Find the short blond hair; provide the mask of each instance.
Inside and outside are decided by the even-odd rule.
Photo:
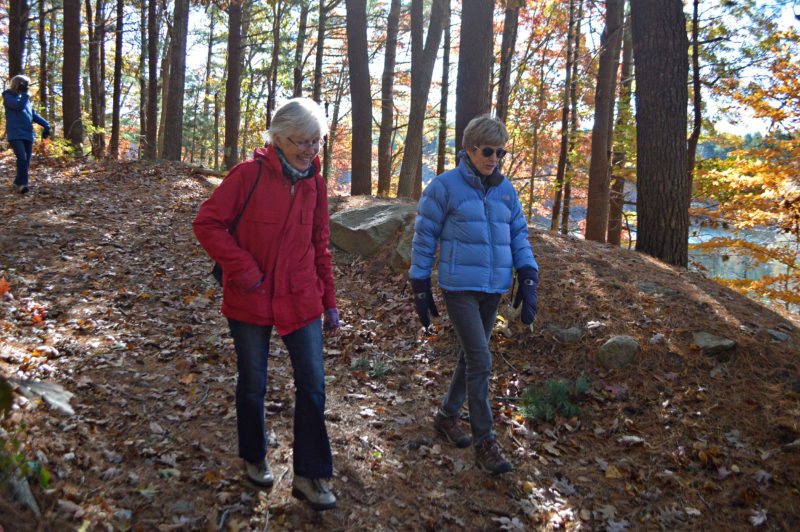
[[[462,143],[464,148],[468,150],[482,145],[495,146],[505,145],[508,140],[508,134],[504,124],[499,118],[485,114],[474,118],[470,121],[464,130]]]

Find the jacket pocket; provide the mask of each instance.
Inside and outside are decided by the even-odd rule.
[[[290,283],[289,290],[292,293],[297,293],[302,292],[317,281],[317,275],[313,263],[308,266],[302,268],[291,272],[289,279]]]

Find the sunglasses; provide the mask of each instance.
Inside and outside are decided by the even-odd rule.
[[[296,142],[287,136],[286,138],[297,148],[304,151],[310,148],[318,149],[321,143],[321,139],[317,139],[311,142]]]
[[[500,159],[504,157],[508,153],[505,149],[501,148],[496,149],[489,147],[485,147],[481,149],[482,156],[487,158],[494,154]],[[475,149],[478,149],[478,146],[474,146]]]

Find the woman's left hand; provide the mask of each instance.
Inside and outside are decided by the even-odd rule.
[[[335,308],[325,309],[323,316],[323,332],[328,333],[332,333],[341,327],[340,326],[339,318],[337,309]]]

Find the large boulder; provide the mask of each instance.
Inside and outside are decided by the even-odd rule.
[[[383,247],[401,226],[408,223],[416,211],[416,206],[407,204],[381,204],[365,207],[340,211],[330,215],[330,222],[331,242],[341,249],[367,257],[373,254]]]

